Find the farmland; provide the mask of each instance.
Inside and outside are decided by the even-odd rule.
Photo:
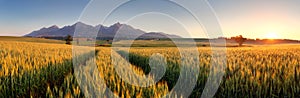
[[[42,43],[57,44],[64,44],[65,42],[66,41],[56,40],[42,38],[38,38],[24,37],[7,36],[0,36],[1,41],[11,41],[26,42],[38,43]]]
[[[94,59],[90,59],[86,60],[84,66],[78,65],[73,65],[72,46],[61,44],[38,43],[11,41],[0,41],[0,97],[89,97],[95,96],[99,93],[105,93],[111,91],[115,96],[124,97],[147,97],[145,98],[162,97],[169,93],[176,84],[178,79],[182,62],[179,50],[175,47],[137,47],[131,48],[129,52],[122,50],[114,51],[109,47],[96,47],[97,52]],[[272,46],[236,47],[227,48],[226,53],[226,63],[225,74],[222,78],[220,86],[214,97],[292,97],[300,97],[300,72],[300,45],[283,45],[277,46]],[[123,77],[118,76],[112,62],[112,55],[118,58],[116,64],[123,64],[127,63],[134,72],[140,75],[146,74],[150,72],[149,61],[150,57],[158,52],[166,60],[166,73],[156,84],[148,87],[140,87],[127,83]],[[204,88],[209,75],[212,57],[211,56],[212,52],[210,47],[199,47],[197,50],[199,54],[199,73],[196,85],[189,97],[200,97]],[[103,78],[105,85],[101,84],[96,85],[97,81],[101,81]],[[81,47],[86,49],[88,55],[92,47]],[[134,81],[139,80],[135,77],[125,77]],[[130,55],[125,59],[121,59],[124,54]],[[95,61],[97,66],[89,66]],[[112,97],[108,95],[103,95],[100,97]],[[120,74],[128,74],[128,72],[124,71]],[[188,67],[189,63],[185,61],[185,65]]]

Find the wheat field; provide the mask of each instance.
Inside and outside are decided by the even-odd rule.
[[[76,66],[74,70],[72,51],[72,46],[60,44],[35,43],[11,41],[0,41],[0,97],[51,97],[49,98],[64,97],[68,98],[77,97],[92,97],[100,93],[111,92],[116,96],[124,98],[136,97],[139,98],[155,98],[162,97],[169,93],[177,82],[182,64],[179,50],[175,47],[171,47],[163,48],[159,47],[151,48],[131,48],[129,52],[121,50],[115,51],[108,47],[97,47],[95,59],[87,60],[84,65],[88,65],[93,62],[96,62],[97,67],[85,66]],[[235,48],[226,48],[226,63],[225,74],[222,79],[220,86],[214,97],[300,97],[300,85],[299,81],[300,75],[300,46],[296,45],[281,45],[277,46],[262,46]],[[157,84],[147,87],[139,87],[126,82],[122,77],[118,76],[115,70],[112,62],[113,58],[111,56],[119,57],[117,64],[123,64],[128,63],[135,73],[142,76],[150,72],[149,60],[152,55],[157,53],[161,54],[165,59],[166,63],[166,73]],[[210,70],[212,57],[211,56],[211,48],[207,47],[198,47],[199,57],[199,73],[196,85],[189,97],[194,98],[200,97],[206,83]],[[124,77],[136,82],[138,77]],[[106,84],[98,85],[94,85],[98,81],[102,81]],[[124,54],[130,55],[125,59],[121,59]],[[101,97],[114,97],[107,95],[101,95]],[[128,74],[125,70],[121,74]],[[189,65],[186,61],[185,66]],[[180,93],[177,97],[181,97]]]

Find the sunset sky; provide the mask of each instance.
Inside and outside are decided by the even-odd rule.
[[[249,38],[273,38],[296,39],[300,40],[300,16],[300,0],[208,0],[209,3],[214,10],[218,18],[221,27],[223,31],[224,36],[229,37],[231,36],[242,35]],[[78,21],[84,9],[91,0],[0,0],[0,36],[21,36],[35,30],[37,30],[43,27],[48,27],[52,25],[57,25],[60,27],[67,25],[71,25]],[[186,31],[181,24],[175,21],[171,18],[165,15],[157,13],[146,13],[135,17],[125,23],[133,26],[133,27],[147,31],[159,31],[167,33],[180,35],[186,37]],[[207,37],[199,33],[203,28],[191,27],[192,29],[190,33],[191,37]],[[101,9],[96,9],[99,13],[97,15],[104,17],[108,13],[103,13]],[[92,25],[98,24],[99,22],[82,21]],[[131,11],[136,9],[128,9],[123,13],[130,13]],[[144,9],[142,5],[137,7],[137,9]],[[119,2],[124,0],[115,0],[115,2]],[[157,4],[157,6],[163,6],[163,4]],[[107,26],[114,24],[112,23],[108,23]],[[124,20],[119,22],[124,23]],[[107,0],[103,0],[104,3]],[[107,5],[108,7],[112,5]]]

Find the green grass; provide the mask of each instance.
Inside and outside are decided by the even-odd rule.
[[[210,47],[211,44],[208,42],[194,42],[182,41],[178,41],[178,43],[174,43],[173,41],[169,40],[135,40],[130,46],[131,47],[180,47],[197,45],[199,47]],[[23,42],[42,43],[46,43],[61,44],[65,44],[65,41],[59,40],[48,39],[40,38],[23,37],[5,36],[0,36],[0,41],[12,41]],[[111,46],[112,41],[111,43],[110,41],[108,45],[106,40],[97,40],[96,42],[90,41],[82,41],[81,40],[80,45],[87,46],[95,46],[95,44],[100,46],[101,47],[106,46],[104,47],[108,47]],[[120,40],[122,41],[117,41],[112,44],[114,44],[113,46],[117,46],[122,47],[129,46],[129,42],[129,40]],[[232,47],[236,46],[236,45],[229,43],[227,43],[227,47]],[[77,43],[75,42],[71,42],[75,44]]]
[[[65,41],[58,40],[54,40],[41,38],[37,38],[23,37],[6,36],[0,36],[0,41],[11,41],[26,42],[41,43],[46,43],[61,44],[65,44]]]
[[[193,44],[196,44],[198,46],[209,46],[209,43],[207,42],[194,42],[196,43],[185,41],[187,42],[181,42],[175,43],[175,40],[174,42],[169,40],[135,40],[130,46],[133,47],[174,47],[189,46],[193,46]],[[129,42],[131,41],[128,40],[123,40],[115,42],[114,43],[113,47],[114,46],[121,46],[119,47],[129,46]]]

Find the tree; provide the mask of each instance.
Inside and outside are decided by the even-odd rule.
[[[72,43],[70,42],[74,40],[73,39],[71,35],[67,35],[65,40],[66,42],[66,44],[71,45]]]
[[[106,44],[110,44],[110,40],[106,40]]]
[[[234,39],[239,45],[240,46],[244,45],[242,44],[248,39],[245,38],[241,35],[234,37]]]

